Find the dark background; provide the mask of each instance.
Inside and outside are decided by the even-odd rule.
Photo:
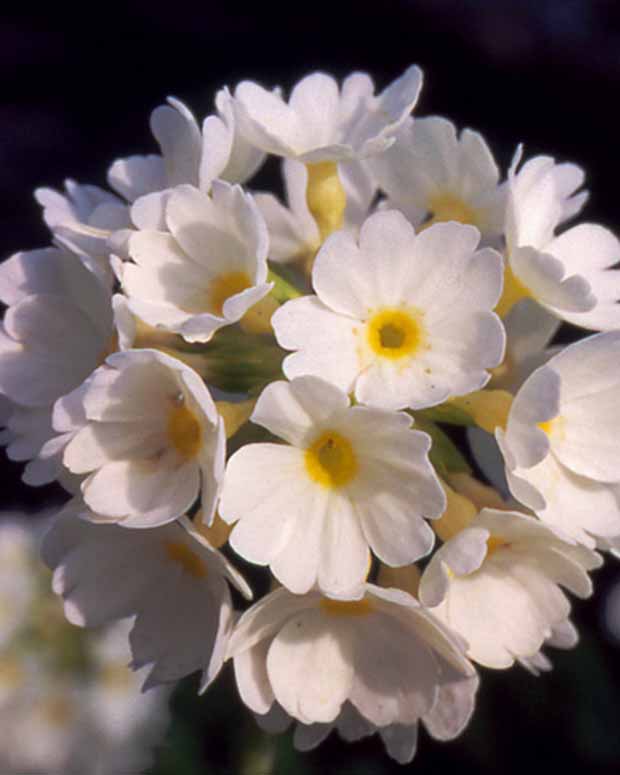
[[[620,17],[616,0],[441,0],[266,4],[188,3],[182,0],[162,5],[134,0],[120,8],[105,2],[83,4],[81,11],[61,2],[40,7],[14,3],[0,14],[0,70],[3,82],[0,100],[0,197],[2,201],[0,255],[45,245],[49,240],[31,192],[39,185],[60,187],[65,177],[105,185],[105,170],[116,157],[156,150],[148,128],[148,114],[170,94],[183,99],[200,118],[210,111],[215,89],[247,78],[287,88],[309,71],[323,69],[340,78],[357,69],[368,71],[382,88],[413,62],[422,65],[427,79],[416,114],[438,113],[484,133],[504,171],[518,141],[525,143],[526,155],[543,152],[584,166],[592,196],[584,217],[615,229],[620,223],[619,183]],[[587,774],[620,772],[620,647],[604,626],[603,612],[608,593],[620,579],[620,567],[611,559],[596,576],[596,597],[574,607],[582,640],[576,651],[552,653],[556,670],[536,680],[519,668],[504,672],[483,671],[479,706],[471,725],[457,742],[440,745],[423,734],[413,767],[420,773],[443,771],[522,773],[532,768],[587,768]],[[252,718],[240,708],[228,670],[204,698],[197,699],[190,680],[175,694],[175,722],[154,771],[159,775],[200,775],[204,773],[381,773],[405,771],[386,758],[377,739],[351,747],[331,739],[314,753],[295,757],[288,736],[271,742],[256,734]],[[45,506],[57,493],[53,487],[33,490],[19,484],[20,466],[3,462],[5,508]]]

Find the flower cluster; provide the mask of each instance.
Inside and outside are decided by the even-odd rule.
[[[581,168],[543,155],[523,160],[520,147],[504,178],[483,136],[440,117],[413,118],[423,74],[413,66],[378,95],[368,75],[354,72],[340,85],[328,75],[314,72],[295,85],[288,99],[249,80],[217,92],[214,111],[200,125],[187,107],[173,98],[152,113],[151,125],[160,153],[116,160],[107,172],[111,191],[67,181],[65,191],[37,190],[53,246],[14,255],[0,266],[0,298],[8,307],[0,334],[0,385],[8,456],[27,462],[23,479],[34,486],[57,479],[72,496],[44,540],[43,553],[70,621],[86,627],[133,615],[130,639],[134,667],[149,666],[146,687],[173,681],[200,669],[205,690],[228,659],[232,660],[240,696],[266,729],[279,730],[294,721],[296,746],[311,749],[335,727],[347,741],[378,732],[392,757],[403,763],[414,757],[419,721],[438,740],[452,739],[465,727],[474,709],[478,678],[474,664],[503,669],[517,662],[535,673],[551,666],[543,647],[569,648],[577,642],[566,591],[585,598],[593,591],[589,573],[603,562],[600,551],[620,551],[620,269],[620,242],[596,223],[571,224],[586,202]],[[272,572],[273,590],[238,616],[231,587],[250,600],[253,592],[235,567],[236,556]],[[269,155],[280,157],[286,199],[252,188],[252,178]],[[595,333],[563,349],[550,344],[563,320]],[[475,477],[467,458],[473,457],[487,482]],[[454,436],[449,427],[465,426],[468,433]]]
[[[0,770],[7,775],[79,772],[88,775],[142,771],[150,762],[150,749],[163,734],[168,718],[166,707],[169,691],[163,686],[145,696],[140,693],[140,683],[145,677],[128,669],[129,650],[127,642],[128,622],[118,622],[97,633],[86,633],[70,626],[64,619],[61,605],[49,588],[49,572],[40,565],[37,556],[39,526],[32,528],[32,515],[1,513],[0,521]]]

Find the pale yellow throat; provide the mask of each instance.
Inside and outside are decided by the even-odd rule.
[[[317,483],[326,488],[333,489],[345,486],[355,477],[358,471],[358,461],[351,442],[339,433],[333,430],[326,430],[305,450],[305,467],[310,478]]]
[[[197,456],[201,448],[203,435],[201,425],[197,417],[188,407],[184,398],[180,396],[174,400],[168,412],[167,427],[167,434],[170,444],[184,460],[191,460]]]
[[[442,222],[453,221],[465,224],[478,225],[480,220],[480,216],[476,210],[467,204],[459,197],[450,193],[444,193],[436,196],[429,201],[428,208],[432,216],[422,227],[424,229],[436,223]]]
[[[217,277],[211,282],[208,293],[208,307],[210,312],[220,317],[223,317],[223,307],[226,300],[232,296],[238,294],[252,286],[251,280],[247,273],[242,271],[223,273]]]

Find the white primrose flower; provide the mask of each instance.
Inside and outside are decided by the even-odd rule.
[[[118,269],[131,311],[149,324],[178,333],[190,342],[207,342],[219,328],[238,322],[248,310],[271,290],[273,284],[267,283],[268,234],[265,223],[251,196],[245,194],[241,188],[221,181],[214,181],[211,197],[190,186],[179,186],[171,191],[166,208],[166,222],[169,233],[147,229],[133,234],[129,242],[129,252],[133,262],[126,262]]]
[[[42,550],[43,561],[54,571],[53,590],[64,598],[65,615],[69,621],[80,626],[93,627],[130,616],[135,616],[130,638],[134,669],[150,667],[144,688],[175,681],[197,670],[203,670],[201,690],[206,689],[220,671],[233,624],[234,616],[228,584],[232,584],[249,599],[252,593],[245,581],[221,553],[211,547],[187,519],[149,530],[126,530],[116,525],[94,524],[99,518],[77,501],[73,501],[59,516],[44,539]]]
[[[137,155],[114,161],[107,174],[109,185],[129,202],[133,202],[143,196],[184,183],[198,185],[202,146],[200,129],[191,111],[178,99],[168,98],[168,104],[159,106],[151,113],[150,128],[160,147],[161,154]]]
[[[606,332],[574,343],[549,360],[526,380],[513,401],[505,431],[497,428],[496,436],[504,457],[509,488],[516,498],[534,511],[538,517],[587,547],[594,547],[597,538],[608,539],[620,535],[620,418],[616,408],[620,384],[620,332]]]
[[[301,163],[292,159],[284,159],[282,165],[287,207],[283,206],[275,195],[267,193],[259,193],[255,195],[255,200],[266,221],[269,233],[270,244],[269,257],[272,261],[283,263],[297,260],[314,255],[322,242],[319,225],[309,209],[306,195],[309,177],[307,167]],[[344,213],[344,227],[357,229],[367,216],[376,191],[376,186],[371,178],[361,165],[355,162],[338,164],[338,174],[346,196],[346,205]]]
[[[276,700],[289,715],[305,724],[331,724],[337,720],[347,700],[373,726],[383,728],[396,724],[410,726],[434,711],[441,688],[472,677],[476,671],[464,656],[462,643],[411,596],[401,591],[365,584],[356,600],[331,599],[314,592],[301,596],[282,588],[266,596],[242,615],[229,642],[227,656],[233,658],[237,685],[242,699],[255,713],[266,714]]]
[[[105,284],[88,269],[77,256],[64,249],[49,248],[16,254],[0,265],[0,298],[9,308],[0,327],[0,391],[12,401],[12,411],[6,423],[9,431],[8,456],[16,460],[31,460],[24,471],[24,481],[36,485],[51,481],[59,475],[61,450],[67,439],[57,438],[51,423],[52,408],[55,401],[80,385],[111,351],[131,345],[132,333],[129,329],[123,297],[113,297]]]
[[[133,156],[115,161],[108,172],[109,185],[131,203],[143,196],[183,184],[189,184],[208,192],[214,179],[220,178],[232,183],[242,183],[252,176],[264,160],[264,154],[247,143],[239,134],[233,108],[233,99],[226,88],[217,92],[215,99],[217,114],[206,116],[201,130],[191,111],[181,102],[174,98],[168,98],[168,104],[157,107],[151,114],[150,123],[152,132],[160,147],[161,155]]]
[[[597,224],[586,223],[569,228],[556,237],[556,230],[568,219],[578,213],[588,195],[573,193],[583,182],[583,170],[572,164],[557,164],[549,157],[535,157],[524,164],[519,171],[515,172],[520,156],[518,151],[509,174],[509,193],[506,217],[507,271],[504,295],[498,309],[502,315],[519,299],[531,297],[557,317],[579,326],[596,330],[611,330],[620,327],[620,271],[610,268],[620,261],[620,243],[610,231]]]
[[[250,145],[239,133],[231,96],[226,88],[216,94],[217,115],[208,115],[203,124],[202,133],[191,111],[177,99],[169,98],[169,104],[157,107],[151,115],[151,129],[161,148],[162,155],[135,156],[115,161],[108,173],[108,183],[131,203],[131,219],[137,228],[165,229],[165,207],[170,189],[183,184],[188,184],[208,193],[215,178],[221,178],[231,183],[242,183],[252,176],[264,160],[264,153]],[[112,241],[119,242],[118,234]]]
[[[268,443],[244,445],[228,460],[219,511],[225,522],[237,522],[229,539],[234,550],[248,561],[269,566],[274,575],[293,592],[306,593],[314,584],[331,594],[346,594],[364,582],[369,568],[370,548],[384,563],[393,566],[407,565],[430,551],[435,537],[424,518],[438,518],[445,508],[445,496],[428,458],[429,435],[410,429],[412,421],[409,415],[359,406],[350,407],[348,396],[336,387],[316,377],[301,377],[289,382],[273,382],[261,394],[251,419],[286,441],[288,445]]]
[[[158,351],[145,349],[113,354],[71,395],[58,401],[54,409],[54,427],[60,432],[72,432],[73,436],[64,450],[63,463],[74,474],[87,475],[80,486],[85,500],[93,511],[110,521],[116,521],[127,527],[151,527],[172,521],[187,511],[200,495],[205,523],[212,521],[224,466],[225,436],[223,422],[205,385],[195,372],[179,361]]]
[[[517,659],[533,658],[556,629],[563,626],[570,612],[570,605],[559,584],[584,599],[592,593],[592,584],[587,572],[602,565],[600,556],[584,547],[569,544],[560,536],[537,520],[520,513],[483,509],[470,525],[444,544],[433,556],[420,581],[420,600],[444,623],[468,642],[468,656],[478,663],[491,668],[508,668]]]
[[[547,362],[552,356],[560,350],[559,346],[550,347],[549,344],[560,325],[560,321],[532,299],[526,298],[515,304],[503,321],[506,334],[506,346],[504,360],[493,372],[487,387],[491,389],[500,389],[515,394],[523,383],[535,369]],[[504,460],[494,435],[478,427],[472,426],[467,428],[467,437],[471,452],[486,477],[506,498],[509,494],[509,489],[506,481]]]
[[[453,221],[474,225],[479,229],[485,241],[496,239],[503,233],[506,191],[505,186],[499,186],[499,171],[488,146],[481,134],[465,128],[458,137],[453,123],[442,117],[435,116],[408,122],[400,129],[395,143],[384,153],[366,161],[383,190],[388,196],[390,205],[402,211],[416,227],[424,222],[431,223]]]
[[[84,263],[111,287],[113,279],[109,261],[110,250],[108,242],[111,233],[131,226],[129,210],[127,204],[114,195],[96,186],[79,184],[72,180],[65,180],[65,194],[49,188],[40,188],[35,191],[35,197],[43,209],[43,218],[53,235],[56,241],[78,255]]]
[[[410,763],[416,754],[418,738],[418,724],[406,725],[397,723],[379,727],[364,718],[351,702],[346,701],[336,719],[330,723],[305,724],[301,722],[296,722],[293,740],[295,749],[303,752],[315,749],[335,729],[345,742],[356,742],[378,732],[389,756],[401,764]],[[478,675],[467,678],[460,677],[439,687],[435,706],[420,719],[432,738],[444,741],[451,740],[458,736],[468,724],[475,706],[475,697],[479,683]],[[272,734],[283,732],[293,720],[275,701],[269,712],[262,716],[257,714],[256,719],[261,728]]]
[[[500,320],[492,310],[500,296],[502,280],[502,259],[493,249],[476,250],[480,234],[474,227],[453,223],[436,224],[417,235],[399,211],[388,211],[372,214],[361,227],[359,241],[348,231],[339,231],[327,239],[317,255],[311,277],[316,294],[286,302],[271,319],[280,346],[296,352],[285,359],[282,367],[288,379],[305,374],[322,376],[346,392],[353,392],[359,402],[386,409],[423,408],[441,403],[451,396],[463,395],[483,387],[490,377],[487,371],[502,362],[505,336]]]
[[[363,158],[384,151],[393,141],[393,136],[416,104],[422,84],[422,74],[418,67],[412,66],[378,96],[374,96],[374,85],[369,76],[362,73],[354,73],[345,79],[341,89],[331,76],[318,72],[308,75],[296,84],[287,104],[278,93],[270,92],[252,81],[245,81],[237,85],[234,94],[234,108],[239,124],[239,129],[249,142],[266,152],[310,163],[329,162]]]

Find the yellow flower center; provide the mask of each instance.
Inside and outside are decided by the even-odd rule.
[[[382,357],[395,360],[412,355],[422,347],[425,339],[423,327],[421,323],[421,313],[414,309],[386,308],[374,314],[367,323],[367,334],[369,345],[373,352]]]
[[[187,406],[182,397],[180,401],[176,401],[169,411],[167,427],[167,432],[170,443],[184,460],[190,460],[197,456],[202,444],[202,429],[196,416]]]
[[[207,577],[207,567],[201,558],[185,544],[181,542],[171,541],[166,541],[164,545],[166,553],[169,559],[182,567],[185,572],[194,578],[201,579]]]
[[[477,225],[479,220],[477,212],[458,197],[450,193],[445,193],[437,196],[429,201],[429,210],[432,214],[432,218],[424,224],[423,229],[435,223],[450,221],[455,221],[460,223]]]
[[[208,293],[208,310],[213,314],[221,317],[223,314],[223,305],[227,299],[251,287],[252,283],[247,273],[242,271],[223,273],[218,276],[211,282]]]
[[[347,601],[336,600],[324,597],[320,599],[320,608],[326,613],[333,616],[352,616],[354,617],[365,616],[372,612],[373,608],[371,601],[365,597],[359,600]]]
[[[358,470],[358,462],[352,446],[348,439],[334,431],[328,430],[321,434],[305,452],[305,463],[307,472],[312,480],[327,488],[333,489],[346,485],[356,474]]]

